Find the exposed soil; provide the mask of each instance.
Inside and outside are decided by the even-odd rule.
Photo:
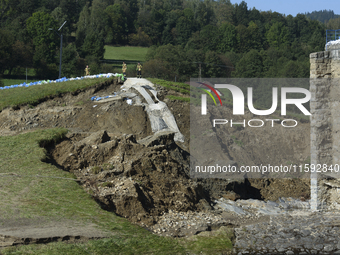
[[[122,84],[118,84],[117,79],[113,80],[97,85],[87,90],[60,95],[49,99],[35,106],[23,106],[18,109],[7,108],[0,113],[0,134],[15,134],[26,131],[44,128],[64,127],[69,129],[73,132],[95,132],[99,130],[106,130],[115,134],[134,133],[138,137],[144,137],[151,134],[151,128],[147,119],[147,115],[141,106],[130,106],[125,102],[117,101],[104,104],[94,103],[89,99],[93,96],[100,96],[113,94],[115,91],[119,91]]]
[[[115,79],[86,90],[47,99],[34,107],[24,106],[17,109],[8,108],[0,112],[0,135],[12,135],[38,129],[57,127],[64,127],[70,130],[66,138],[57,145],[47,148],[50,154],[49,162],[67,171],[73,172],[80,180],[81,184],[103,208],[128,219],[132,222],[148,227],[154,226],[163,214],[172,211],[178,212],[197,211],[214,215],[213,206],[214,200],[223,197],[234,200],[241,198],[253,198],[269,200],[275,200],[281,197],[292,197],[305,199],[309,197],[309,181],[298,179],[249,179],[234,181],[219,179],[190,179],[189,174],[190,111],[188,103],[166,99],[166,94],[183,95],[158,87],[158,98],[166,103],[173,114],[181,132],[185,137],[185,143],[174,143],[172,132],[164,132],[153,136],[147,115],[142,106],[129,105],[124,101],[114,101],[103,103],[90,101],[91,96],[106,96],[120,90],[121,85]],[[297,135],[288,135],[283,131],[276,132],[276,145],[264,151],[262,142],[272,136],[274,128],[255,133],[250,129],[221,130],[218,134],[219,144],[226,149],[229,161],[252,165],[271,158],[273,164],[285,163],[293,155],[296,164],[308,160],[310,147],[309,142],[309,123],[301,123]],[[231,224],[230,221],[222,225]],[[229,115],[231,110],[227,109]]]

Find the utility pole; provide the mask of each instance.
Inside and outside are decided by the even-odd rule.
[[[55,33],[59,36],[60,36],[60,57],[59,72],[59,80],[61,77],[62,61],[62,45],[63,37],[62,33],[58,34],[60,33],[57,33],[54,29],[50,28],[47,30],[51,30],[55,31]],[[60,31],[67,21],[63,21],[65,22],[60,26],[61,27],[57,30]]]

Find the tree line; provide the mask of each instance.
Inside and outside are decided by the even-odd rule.
[[[62,75],[66,76],[83,75],[84,66],[89,63],[93,72],[105,71],[109,66],[101,66],[100,61],[105,53],[104,45],[127,45],[151,47],[143,68],[145,75],[162,78],[184,80],[190,77],[260,77],[309,77],[309,53],[324,50],[326,24],[310,18],[303,14],[299,14],[295,17],[270,11],[261,12],[254,8],[250,10],[244,1],[239,4],[233,4],[228,0],[124,0],[62,0],[58,1],[40,0],[0,0],[0,75],[6,72],[10,74],[20,74],[25,67],[33,67],[40,78],[50,78],[58,76],[60,32],[64,35],[63,59]],[[64,21],[68,21],[61,31],[56,31]]]
[[[329,20],[339,18],[340,16],[340,15],[334,14],[334,11],[332,10],[325,10],[327,9],[319,11],[314,11],[311,13],[308,12],[304,14],[307,16],[307,17],[313,20],[317,20],[323,23],[327,23]]]

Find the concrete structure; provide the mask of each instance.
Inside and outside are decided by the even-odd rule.
[[[314,53],[310,54],[310,89],[312,96],[310,104],[311,118],[311,166],[317,166],[317,164],[326,164],[328,169],[338,167],[340,168],[340,51],[340,47],[334,50]],[[334,170],[323,173],[311,173],[311,206],[312,210],[322,209],[322,203],[327,201],[327,205],[338,207],[337,205],[340,204],[340,198],[338,190],[340,190],[340,182],[337,180],[340,176],[340,171],[336,172]]]

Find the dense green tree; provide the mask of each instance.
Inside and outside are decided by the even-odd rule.
[[[204,1],[200,1],[197,7],[196,19],[199,27],[201,29],[206,26],[210,24],[211,24],[215,25],[216,21],[215,16],[214,10],[213,12],[212,2],[211,0],[208,0]]]
[[[104,46],[104,36],[92,30],[88,30],[83,44],[81,47],[81,57],[93,56],[99,59],[102,59],[104,55],[105,51]]]
[[[195,33],[192,36],[189,40],[185,47],[187,49],[193,49],[197,50],[201,49],[205,52],[209,50],[215,51],[218,49],[219,41],[220,41],[218,28],[214,26],[210,25],[206,26],[202,30]]]
[[[46,57],[46,52],[50,51],[49,50],[48,46],[46,44],[42,44],[35,47],[33,59],[33,65],[35,69],[37,76],[38,76],[44,79],[56,79],[58,76],[58,70],[59,62],[58,65],[55,57],[54,59],[54,57],[50,59]]]
[[[150,14],[151,21],[147,28],[145,28],[146,33],[150,36],[151,39],[154,44],[161,44],[163,32],[165,25],[165,23],[166,11],[162,9],[159,10],[153,9]]]
[[[198,31],[194,33],[188,41],[185,47],[186,51],[187,50],[191,49],[196,50],[202,49],[203,52],[203,44],[200,38],[200,32]]]
[[[167,12],[171,11],[172,10],[181,9],[181,8],[183,1],[181,0],[163,0],[163,6],[162,8]]]
[[[125,16],[123,11],[120,5],[118,4],[108,6],[105,10],[105,12],[109,19],[106,38],[105,42],[108,44],[123,44],[127,42],[128,25],[126,16]]]
[[[27,31],[33,43],[34,56],[33,57],[33,63],[35,67],[40,69],[43,68],[44,70],[47,64],[51,64],[56,62],[55,54],[59,39],[54,31],[48,29],[57,29],[56,21],[50,14],[42,12],[35,12],[27,21]]]
[[[241,24],[235,28],[237,33],[237,51],[241,53],[249,51],[251,49],[249,44],[250,38],[250,36],[248,32],[247,27]]]
[[[66,17],[66,20],[69,22],[65,25],[71,30],[72,30],[72,24],[77,22],[79,17],[78,6],[78,0],[61,0],[60,3],[59,7],[61,8],[62,12]]]
[[[294,19],[296,23],[297,29],[297,37],[299,37],[301,42],[308,42],[310,34],[312,31],[309,30],[308,21],[305,15],[299,14],[294,18]]]
[[[90,9],[88,4],[86,4],[80,14],[79,20],[77,24],[76,39],[76,46],[78,51],[81,58],[85,58],[87,56],[92,55],[97,58],[102,59],[105,51],[104,46],[104,36],[106,33],[107,25],[109,17],[105,14],[106,5],[105,1],[101,0],[94,0]]]
[[[234,77],[252,78],[253,77],[259,78],[262,77],[262,76],[263,67],[262,58],[259,52],[255,50],[251,50],[243,56],[237,64],[236,66],[236,70],[237,71],[233,72]]]
[[[233,22],[232,17],[233,9],[234,9],[232,4],[231,4],[230,0],[220,0],[214,4],[214,12],[216,17],[217,25],[217,26],[221,26],[222,25],[225,23],[231,23]]]
[[[296,21],[292,15],[288,15],[286,18],[286,21],[287,27],[291,36],[291,41],[293,42],[297,37],[298,39],[298,29]]]
[[[176,44],[177,36],[176,29],[176,25],[177,21],[183,14],[183,12],[179,10],[174,10],[168,13],[167,12],[166,18],[165,25],[162,37],[162,43],[163,45],[170,44]]]
[[[167,67],[168,63],[167,63],[160,59],[153,59],[151,60],[146,62],[143,66],[143,70],[144,76],[153,78],[172,79],[173,79],[173,75],[172,75],[170,70]]]
[[[225,66],[226,63],[222,61],[221,57],[214,51],[207,51],[205,55],[204,65],[203,72],[204,77],[213,78],[218,77],[222,77],[226,75],[227,67],[228,66]]]
[[[203,49],[205,51],[211,50],[212,51],[216,51],[218,47],[220,38],[219,37],[219,32],[217,27],[212,25],[208,25],[204,27],[203,27],[199,34]]]
[[[290,41],[291,37],[289,33],[289,29],[280,22],[275,22],[266,33],[266,37],[268,44],[272,47],[278,48],[284,45],[287,45]]]
[[[236,66],[238,62],[242,57],[242,54],[238,54],[235,52],[227,52],[224,54],[226,59],[227,59],[228,72],[233,71],[234,71]]]
[[[137,46],[148,47],[152,45],[152,42],[149,36],[143,31],[141,27],[139,27],[136,34],[130,34],[129,37],[129,41],[130,45]]]
[[[277,66],[278,60],[281,56],[281,53],[275,48],[271,47],[266,50],[262,50],[260,54],[261,54],[263,69],[264,77],[278,77],[279,69],[278,64]]]
[[[324,50],[325,42],[324,40],[325,36],[325,32],[323,31],[318,30],[314,31],[309,41],[310,49],[311,47],[311,52],[315,52],[322,51]]]
[[[339,18],[340,16],[340,15],[336,15],[333,10],[322,10],[320,11],[314,11],[311,13],[307,12],[306,14],[305,12],[305,16],[310,19],[319,21],[323,23],[327,23],[329,20]]]
[[[247,5],[248,4],[244,1],[243,1],[239,4],[235,4],[235,6],[234,11],[232,16],[233,22],[235,26],[242,25],[247,26],[249,22],[249,13]]]
[[[57,21],[57,25],[60,27],[62,24],[63,26],[60,32],[64,35],[63,36],[66,40],[67,43],[69,38],[69,37],[71,34],[71,27],[73,27],[72,23],[70,21],[67,16],[63,11],[61,7],[57,7],[51,12],[51,16]],[[67,22],[64,24],[65,20]]]
[[[178,45],[176,46],[170,44],[162,46],[161,46],[157,48],[154,55],[154,59],[162,60],[163,64],[163,66],[168,72],[172,76],[168,78],[170,79],[174,79],[176,75],[177,77],[182,72],[181,68],[182,64],[185,59],[185,53],[182,47]]]
[[[251,49],[261,50],[263,48],[264,44],[261,33],[259,28],[255,22],[251,21],[249,24],[249,26],[247,28],[247,32],[249,35],[247,43]]]
[[[156,49],[155,59],[156,58],[161,59],[168,62],[169,63],[173,63],[174,67],[178,66],[178,62],[179,64],[182,60],[184,56],[183,48],[180,45],[176,46],[169,44],[167,45],[161,46]]]
[[[105,0],[93,0],[92,5],[90,9],[91,13],[90,18],[90,29],[96,32],[100,36],[106,33],[106,27],[108,20],[107,14],[106,16],[105,14],[105,10],[108,6]],[[102,38],[99,39],[102,40]]]
[[[220,38],[218,46],[218,51],[222,52],[223,53],[232,51],[236,51],[237,43],[237,39],[236,30],[234,26],[230,23],[223,23],[219,28],[219,38]]]
[[[263,23],[264,22],[264,18],[260,12],[260,11],[254,8],[248,11],[249,15],[249,21],[252,21],[258,24],[257,22]]]
[[[79,56],[76,50],[76,49],[75,45],[71,44],[70,44],[63,48],[62,63],[62,76],[71,77],[78,73],[78,62]]]
[[[16,8],[19,3],[19,1],[5,0],[0,0],[0,17],[1,25],[9,18],[16,13]]]
[[[189,39],[191,35],[195,30],[194,15],[193,11],[190,9],[187,8],[183,10],[183,16],[178,19],[176,23],[177,41],[178,44],[185,45]]]
[[[46,10],[50,12],[54,10],[56,8],[57,8],[60,3],[59,1],[42,0],[40,0],[40,1],[40,3],[42,7],[46,9]]]
[[[13,36],[12,35],[10,31],[0,29],[0,75],[3,74],[6,69],[9,68],[9,63],[11,59],[12,51]]]
[[[284,15],[280,13],[276,12],[269,11],[267,12],[263,12],[262,14],[263,18],[263,22],[269,27],[275,23],[278,22],[284,23],[282,24],[286,25],[285,23],[286,21]]]
[[[326,28],[329,29],[335,30],[336,29],[340,29],[340,17],[337,18],[329,20],[326,24]]]
[[[27,13],[31,15],[35,12],[36,12],[39,6],[39,0],[20,0],[18,3],[17,7],[18,13]]]
[[[8,69],[10,75],[14,69],[20,70],[20,67],[32,67],[33,65],[32,61],[33,55],[33,50],[31,46],[20,41],[16,41],[12,46],[12,52],[11,57],[8,63],[9,64]]]
[[[81,49],[81,47],[85,39],[87,30],[91,29],[90,28],[90,13],[89,4],[87,3],[83,8],[80,14],[79,20],[78,20],[77,24],[76,37],[76,41],[75,41],[77,49],[79,52]]]
[[[283,77],[292,78],[296,78],[301,77],[300,63],[296,61],[291,60],[286,63],[285,64],[281,70],[281,76]]]
[[[135,20],[137,16],[138,12],[138,7],[137,0],[121,0],[120,3],[122,7],[127,18],[128,29],[128,33],[132,33],[135,32]]]

